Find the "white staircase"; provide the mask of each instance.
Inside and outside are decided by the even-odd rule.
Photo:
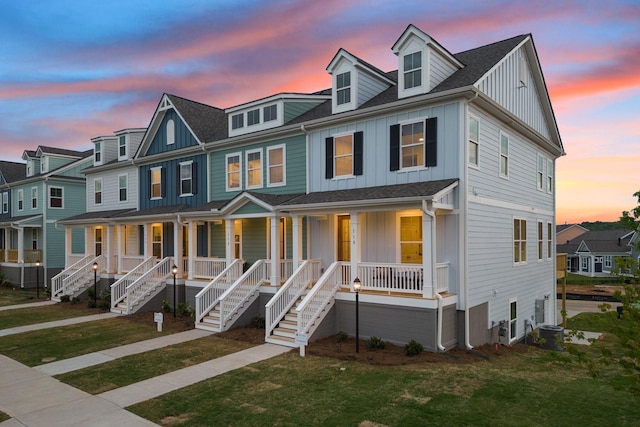
[[[295,336],[298,331],[298,316],[297,309],[320,276],[320,268],[321,264],[320,260],[306,260],[299,267],[271,299],[265,307],[265,341],[271,343],[284,345],[294,347],[298,347],[295,343]]]
[[[196,295],[195,300],[196,309],[195,328],[216,332],[220,332],[220,306],[219,301],[221,295],[235,283],[242,274],[242,260],[236,259],[216,277],[210,282]]]
[[[88,255],[71,265],[51,279],[51,299],[57,302],[61,301],[62,296],[67,295],[72,298],[78,296],[85,290],[94,284],[95,274],[98,274],[105,269],[105,261],[102,255],[97,256]],[[97,270],[92,269],[94,262],[98,264]]]
[[[152,256],[146,259],[135,268],[120,279],[111,285],[111,312],[127,315],[134,313],[144,306],[144,304],[160,292],[166,288],[166,280],[172,275],[171,268],[173,262],[173,258],[167,257],[158,262],[157,258]]]

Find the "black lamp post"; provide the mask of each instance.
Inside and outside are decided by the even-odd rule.
[[[355,305],[356,309],[355,316],[355,325],[356,331],[355,329],[356,339],[356,353],[359,353],[359,291],[361,287],[361,283],[360,279],[356,276],[353,283],[353,288],[356,293],[355,300]]]
[[[39,298],[39,276],[40,260],[36,261],[36,296],[38,300]]]
[[[94,304],[97,305],[97,277],[98,263],[96,262],[94,262],[92,266],[94,273]]]
[[[173,275],[173,303],[174,301],[173,310],[173,314],[174,320],[176,317],[176,307],[177,303],[176,290],[176,276],[178,271],[178,267],[174,264],[171,269],[171,271]]]

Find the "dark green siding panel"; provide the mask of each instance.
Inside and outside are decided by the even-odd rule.
[[[74,227],[71,233],[72,247],[71,249],[73,254],[83,254],[85,251],[85,232],[84,228],[80,227]]]
[[[65,268],[65,251],[60,249],[65,247],[65,232],[62,230],[49,231],[54,228],[51,223],[51,227],[47,227],[47,242],[46,240],[47,257],[46,268]]]
[[[242,251],[243,257],[247,262],[248,266],[252,264],[257,260],[266,258],[267,239],[266,220],[265,218],[251,218],[242,220],[242,242],[243,246]]]
[[[175,110],[171,109],[166,112],[150,145],[145,155],[149,155],[172,151],[192,146],[199,145],[196,139],[187,127],[182,121]],[[175,137],[175,141],[172,145],[167,145],[166,130],[166,125],[169,119],[174,121]]]
[[[286,123],[295,118],[315,107],[320,104],[315,102],[286,102],[284,105],[284,122]]]
[[[250,202],[244,205],[235,211],[234,214],[239,214],[243,215],[246,214],[250,214],[267,213],[268,211],[262,207],[254,203]]]
[[[225,226],[224,222],[220,224],[210,223],[211,235],[210,256],[215,257],[226,258],[225,243],[226,239],[225,234]]]

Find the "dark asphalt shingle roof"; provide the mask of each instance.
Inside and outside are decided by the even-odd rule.
[[[18,181],[26,178],[26,164],[22,163],[13,162],[7,161],[0,161],[0,171],[4,178],[5,182],[10,183]]]
[[[73,216],[62,219],[60,222],[73,221],[78,221],[98,219],[108,219],[123,214],[127,212],[133,211],[133,209],[120,209],[116,210],[101,211],[91,212],[87,212]]]
[[[228,137],[228,127],[227,116],[224,110],[211,106],[170,94],[166,94],[174,106],[198,138],[202,143],[224,139]]]
[[[591,253],[606,253],[629,252],[631,248],[627,246],[631,237],[631,233],[629,230],[620,229],[616,230],[602,230],[590,231],[583,234],[575,239],[585,243]]]
[[[177,204],[175,205],[161,206],[149,208],[142,210],[134,210],[126,212],[114,216],[112,217],[117,219],[122,218],[144,216],[149,216],[166,215],[174,213],[181,213],[189,210],[190,206],[183,204]]]

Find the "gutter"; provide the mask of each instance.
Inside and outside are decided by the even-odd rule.
[[[432,291],[433,295],[437,298],[438,304],[437,325],[436,344],[438,349],[443,352],[447,349],[442,345],[443,311],[443,297],[435,290],[436,282],[435,267],[436,269],[436,218],[435,211],[431,209],[433,204],[431,201],[423,200],[423,212],[431,218],[431,248],[430,253],[431,257],[430,262],[430,268]]]

